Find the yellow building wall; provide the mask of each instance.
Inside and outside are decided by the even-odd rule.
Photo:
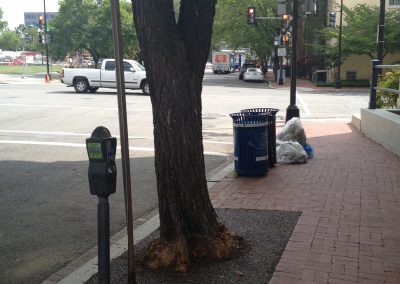
[[[341,67],[341,80],[346,80],[347,71],[356,71],[356,80],[370,79],[371,67],[371,58],[366,55],[351,55],[343,63]],[[384,59],[384,64],[393,64],[400,62],[400,53],[396,54],[387,54]]]
[[[344,5],[350,9],[359,4],[366,4],[372,6],[380,6],[380,0],[343,0],[343,5]],[[331,11],[327,11],[329,12],[338,11],[340,10],[340,5],[341,1],[339,0],[329,0],[328,5],[328,6]],[[396,8],[400,8],[397,6],[389,6],[389,0],[386,0],[385,8],[387,9]]]
[[[357,72],[356,76],[357,80],[370,79],[371,65],[371,58],[366,55],[350,55],[341,66],[341,80],[346,80],[347,71],[353,71]],[[379,6],[380,4],[380,0],[343,0],[343,4],[350,9],[359,4],[363,4]],[[340,10],[340,0],[330,0],[328,3],[328,13],[335,11],[337,12],[336,21],[337,26],[339,24]],[[384,64],[393,64],[396,62],[400,62],[400,53],[398,54],[387,54],[384,59]],[[335,75],[335,70],[331,70],[328,74],[328,81],[334,81]],[[386,2],[386,9],[399,8],[398,6],[388,6],[388,0]],[[343,25],[346,25],[345,18],[343,18]]]

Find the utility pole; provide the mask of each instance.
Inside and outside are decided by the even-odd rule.
[[[51,80],[51,78],[49,70],[49,58],[48,47],[47,30],[47,24],[46,7],[46,0],[43,0],[44,6],[44,37],[46,56],[46,63],[47,71],[45,79],[46,82],[50,82]]]

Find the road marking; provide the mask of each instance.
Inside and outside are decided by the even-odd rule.
[[[312,114],[310,110],[304,100],[297,94],[297,98],[299,101],[303,109],[305,115],[310,115]]]
[[[71,136],[90,137],[91,135],[92,134],[84,133],[65,132],[39,131],[29,131],[9,130],[1,130],[0,128],[0,133],[7,133],[28,134],[46,135],[67,136]],[[233,143],[231,142],[217,141],[207,140],[203,140],[203,143],[214,144],[233,145]],[[152,140],[153,138],[154,137],[128,136],[128,139],[145,139]],[[113,137],[119,138],[121,138],[117,135]]]
[[[0,130],[0,133],[12,133],[29,134],[48,135],[68,136],[78,136],[89,137],[92,135],[87,133],[86,134],[82,133],[66,132],[54,132],[48,131],[50,132],[42,131],[28,131],[8,130]],[[128,136],[129,139],[152,139],[152,137],[129,136]],[[116,136],[112,136],[118,138],[120,137],[117,134]]]
[[[54,146],[71,147],[75,147],[86,148],[86,144],[73,143],[55,142],[35,141],[13,140],[0,140],[0,144],[10,144],[31,145],[39,145]],[[154,148],[146,147],[129,147],[129,150],[133,151],[152,152],[154,153]],[[221,152],[204,151],[203,154],[208,155],[227,156],[229,154]],[[120,146],[117,146],[117,149],[120,149]]]
[[[94,106],[96,107],[90,106],[83,106],[63,105],[45,105],[27,104],[0,104],[0,106],[13,107],[26,107],[33,108],[31,107],[59,108],[67,108],[86,109],[101,109],[114,110],[118,110],[118,107],[104,107]],[[152,110],[150,109],[130,108],[126,109],[130,111],[135,111],[152,112]]]

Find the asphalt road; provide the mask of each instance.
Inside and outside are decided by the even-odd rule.
[[[84,142],[94,128],[100,125],[106,126],[115,137],[119,134],[117,98],[113,90],[101,89],[95,94],[76,94],[73,89],[59,83],[45,84],[40,80],[36,82],[17,79],[9,84],[0,84],[0,267],[1,283],[38,283],[95,245],[97,241],[97,229],[96,220],[97,198],[89,194],[87,175],[88,162]],[[229,114],[245,108],[262,107],[279,107],[278,120],[283,119],[289,100],[289,88],[281,90],[268,89],[266,84],[246,83],[237,79],[238,74],[216,75],[209,72],[205,75],[203,90],[203,133],[207,172],[226,161],[226,156],[232,152],[232,126]],[[138,91],[128,91],[127,99],[130,151],[132,170],[134,209],[134,218],[144,218],[157,207],[157,200],[153,158],[152,119],[150,99]],[[303,119],[345,119],[349,121],[351,114],[366,106],[368,99],[367,93],[319,93],[298,89],[298,104]],[[111,219],[111,234],[119,231],[125,226],[124,205],[119,150],[117,155],[118,177],[117,193],[110,197]]]

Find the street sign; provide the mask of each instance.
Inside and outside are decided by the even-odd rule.
[[[278,56],[287,56],[287,53],[286,48],[282,47],[284,48],[278,48]]]

